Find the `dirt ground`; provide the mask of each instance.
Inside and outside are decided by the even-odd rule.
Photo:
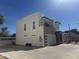
[[[62,45],[54,46],[50,46],[42,48],[29,47],[15,46],[2,47],[0,50],[0,55],[4,56],[10,59],[79,59],[79,45],[71,44],[60,44]],[[5,48],[5,49],[4,50],[4,48]],[[1,53],[1,51],[2,51],[2,52]]]

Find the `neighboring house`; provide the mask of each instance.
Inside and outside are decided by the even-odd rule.
[[[55,32],[58,31],[59,31],[59,24],[61,24],[57,21],[52,20],[46,17],[46,16],[39,12],[35,13],[31,15],[27,16],[23,18],[17,22],[16,33],[16,44],[22,45],[26,45],[31,44],[33,46],[42,46],[55,45],[56,43],[56,39]]]
[[[67,43],[74,42],[79,42],[79,34],[77,34],[73,32],[64,32],[62,36],[63,40],[63,42]]]

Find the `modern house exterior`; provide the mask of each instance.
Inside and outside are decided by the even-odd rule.
[[[18,22],[17,20],[16,27],[16,44],[20,45],[24,45],[31,44],[33,46],[44,46],[55,45],[56,43],[56,39],[55,32],[58,31],[59,31],[59,25],[60,23],[58,21],[52,20],[48,18],[43,14],[39,12],[33,14],[32,15],[26,16],[20,20]]]

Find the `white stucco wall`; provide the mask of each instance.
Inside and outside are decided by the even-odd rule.
[[[16,44],[23,45],[25,45],[27,43],[32,43],[33,46],[44,46],[44,35],[43,26],[40,26],[39,28],[39,20],[42,18],[40,17],[44,15],[40,13],[35,13],[35,14],[25,17],[17,22],[16,27]],[[34,25],[36,25],[36,29],[33,29],[33,22],[34,20],[36,24]],[[42,38],[42,42],[39,41],[39,36],[43,37]],[[26,31],[24,31],[24,24],[26,24]],[[24,37],[24,35],[27,35],[27,37]],[[36,35],[37,36],[32,36],[32,35]]]

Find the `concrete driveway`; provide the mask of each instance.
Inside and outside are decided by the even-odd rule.
[[[36,49],[28,50],[23,49],[25,50],[22,49],[18,49],[18,51],[16,48],[12,48],[16,50],[11,50],[11,48],[3,49],[1,50],[8,50],[5,52],[1,52],[0,55],[4,56],[10,59],[79,59],[79,45],[67,44],[62,44],[58,46],[50,46],[43,48]],[[17,46],[17,48],[18,48],[18,47]],[[20,47],[19,46],[19,48],[20,48]],[[22,48],[22,47],[21,46],[21,48]],[[9,50],[10,50],[10,51],[9,52]]]

